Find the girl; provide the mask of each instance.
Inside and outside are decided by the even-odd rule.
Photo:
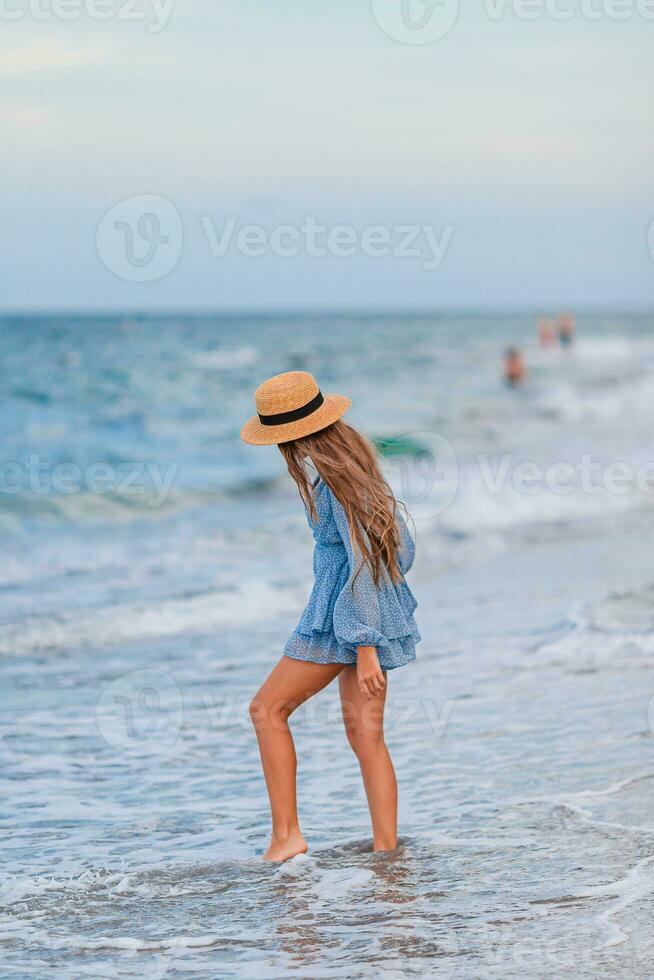
[[[240,431],[244,442],[255,445],[278,445],[303,500],[315,541],[314,562],[315,582],[307,606],[279,661],[251,703],[250,712],[257,736],[272,811],[272,838],[264,860],[284,861],[308,849],[298,823],[296,800],[296,753],[287,721],[293,710],[338,677],[345,731],[360,764],[371,816],[375,851],[391,850],[397,846],[397,783],[383,734],[383,714],[387,685],[387,671],[415,659],[415,644],[420,638],[413,616],[416,603],[403,577],[413,564],[414,546],[391,491],[379,470],[374,449],[359,433],[339,419],[350,406],[350,398],[334,395],[323,396],[314,378],[306,372],[290,372],[268,379],[255,392],[256,415]],[[312,483],[307,468],[309,460],[319,475]]]

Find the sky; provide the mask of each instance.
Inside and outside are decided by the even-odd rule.
[[[0,0],[0,202],[3,229],[0,274],[0,310],[134,310],[533,308],[651,309],[654,304],[654,134],[652,122],[654,7],[652,0],[459,0],[405,0],[403,21],[402,0],[312,0],[308,2],[233,0]]]

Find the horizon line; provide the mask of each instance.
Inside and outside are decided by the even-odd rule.
[[[123,307],[94,308],[90,307],[70,308],[61,307],[12,309],[0,310],[0,319],[26,319],[31,317],[58,318],[70,317],[85,318],[173,318],[183,316],[197,319],[210,317],[223,318],[273,318],[281,316],[302,317],[319,317],[348,316],[364,318],[369,317],[423,317],[447,315],[478,316],[493,314],[536,316],[553,315],[558,312],[573,312],[579,316],[615,315],[642,316],[654,315],[654,307],[606,305],[592,305],[568,303],[532,303],[516,305],[495,304],[467,306],[456,304],[444,304],[439,306],[353,307],[348,305],[328,307],[198,307],[135,308]]]

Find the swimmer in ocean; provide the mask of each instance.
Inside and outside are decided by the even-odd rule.
[[[504,379],[506,384],[511,387],[516,387],[525,381],[527,373],[524,359],[522,353],[516,348],[510,347],[505,351],[504,360]]]
[[[557,326],[560,344],[565,347],[571,346],[574,340],[576,323],[573,314],[565,313],[557,316]]]

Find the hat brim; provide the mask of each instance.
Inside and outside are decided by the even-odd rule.
[[[241,430],[241,439],[246,443],[252,445],[272,445],[291,441],[319,431],[334,423],[347,411],[351,404],[351,399],[341,395],[327,394],[321,407],[305,418],[292,422],[279,425],[263,425],[260,421],[258,415],[253,416],[245,424]]]

